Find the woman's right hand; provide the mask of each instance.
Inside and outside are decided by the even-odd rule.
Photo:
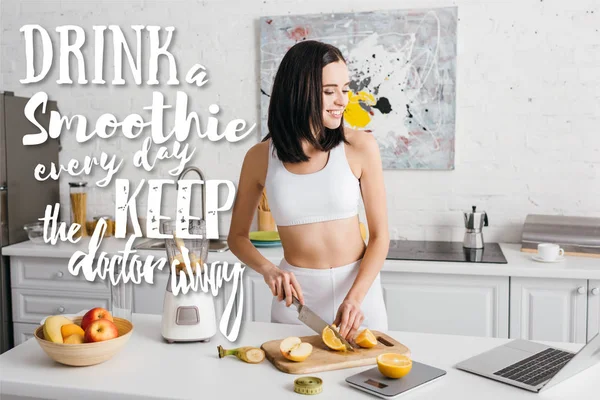
[[[296,278],[292,272],[282,270],[276,266],[273,266],[263,274],[265,281],[271,290],[274,296],[278,297],[278,301],[281,301],[285,298],[287,308],[291,305],[293,300],[292,295],[298,299],[300,303],[304,305],[304,300],[301,288]]]

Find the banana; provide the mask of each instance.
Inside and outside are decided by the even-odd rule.
[[[259,348],[249,346],[241,347],[233,349],[225,349],[220,345],[217,346],[218,350],[219,358],[222,358],[226,356],[233,355],[239,359],[248,363],[256,364],[262,362],[265,358],[265,354],[263,350]]]

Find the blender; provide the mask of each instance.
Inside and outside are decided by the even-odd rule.
[[[183,274],[186,274],[187,282],[191,279],[203,279],[197,274],[208,273],[203,267],[208,254],[209,240],[206,236],[206,224],[204,219],[189,221],[188,228],[190,233],[194,235],[201,235],[201,238],[185,239],[176,237],[176,221],[167,221],[162,224],[163,233],[172,235],[174,237],[165,239],[170,275],[168,280],[164,298],[161,328],[162,337],[169,343],[178,342],[208,342],[217,332],[214,300],[210,290],[206,293],[201,290],[201,284],[196,285],[198,289],[190,288],[185,292],[181,289],[176,295],[172,291],[170,281],[182,279]],[[183,253],[187,249],[191,269],[186,269],[185,259]],[[174,273],[170,267],[176,258],[179,262]]]

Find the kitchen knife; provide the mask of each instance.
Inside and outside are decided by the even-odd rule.
[[[298,319],[310,328],[321,335],[323,330],[328,325],[332,330],[337,338],[345,345],[346,349],[351,351],[355,351],[355,349],[348,341],[344,339],[338,331],[331,325],[326,322],[322,319],[305,305],[302,305],[294,295],[292,304],[297,307],[296,308],[298,312]]]

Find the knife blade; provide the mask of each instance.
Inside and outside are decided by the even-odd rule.
[[[328,326],[334,333],[337,338],[345,345],[346,349],[351,351],[355,351],[354,346],[349,343],[332,325],[327,323],[318,315],[305,305],[302,305],[294,295],[292,303],[296,308],[298,312],[298,319],[302,322],[307,326],[316,332],[321,335],[324,328]]]

